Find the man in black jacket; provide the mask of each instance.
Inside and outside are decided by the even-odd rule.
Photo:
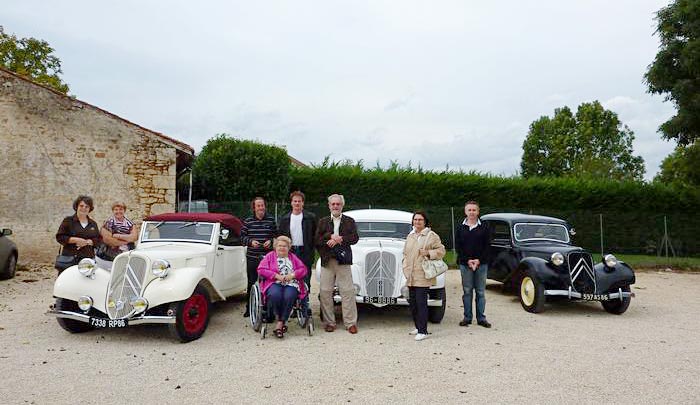
[[[314,239],[317,227],[317,220],[314,214],[304,209],[305,195],[300,191],[293,191],[290,196],[292,210],[281,217],[279,224],[279,234],[287,236],[292,240],[291,252],[302,260],[308,270],[305,280],[310,292],[311,282],[311,275],[315,248]]]
[[[488,328],[492,326],[485,318],[485,289],[487,273],[487,267],[490,243],[490,232],[487,226],[479,221],[479,204],[475,201],[468,201],[465,205],[465,213],[466,217],[457,229],[455,242],[462,279],[463,293],[464,317],[458,325],[467,327],[472,321],[472,303],[473,291],[475,291],[476,311],[478,325]]]
[[[337,285],[341,298],[343,321],[345,326],[349,333],[354,334],[358,333],[357,324],[357,311],[351,267],[352,261],[352,253],[351,246],[357,243],[359,239],[355,222],[352,218],[341,214],[345,201],[343,195],[333,194],[327,198],[331,215],[323,217],[319,220],[315,241],[323,269],[320,279],[320,301],[322,318],[326,332],[333,332],[336,328],[333,298],[333,288]]]

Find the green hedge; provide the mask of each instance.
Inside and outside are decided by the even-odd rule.
[[[454,207],[455,223],[461,219],[463,203],[470,199],[479,200],[483,214],[491,212],[519,212],[553,216],[566,219],[579,230],[574,242],[596,252],[600,250],[600,215],[603,215],[603,242],[605,251],[649,254],[659,249],[663,235],[663,217],[667,217],[670,237],[677,254],[700,255],[700,243],[696,235],[700,228],[700,192],[697,188],[670,186],[665,184],[565,178],[507,178],[460,172],[436,172],[393,166],[388,169],[375,168],[366,170],[361,164],[331,163],[318,167],[292,169],[290,190],[303,190],[307,197],[307,202],[325,214],[325,198],[332,193],[345,194],[349,209],[371,207],[410,210],[422,208],[431,216],[436,229],[448,246],[452,247],[450,207]]]

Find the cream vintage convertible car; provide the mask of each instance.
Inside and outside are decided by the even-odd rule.
[[[408,289],[402,267],[403,249],[407,235],[412,231],[412,213],[403,211],[380,209],[368,209],[342,212],[356,221],[359,237],[358,243],[352,246],[353,263],[351,267],[356,296],[356,302],[360,304],[368,304],[378,307],[390,305],[408,306]],[[445,290],[445,273],[437,277],[436,285],[432,286],[429,292],[429,320],[434,323],[439,323],[443,319],[446,307]],[[316,264],[316,274],[319,281],[322,269],[319,259]],[[341,298],[336,288],[333,301],[340,304]]]
[[[143,221],[136,249],[119,255],[115,258],[111,272],[97,266],[92,259],[86,259],[62,272],[55,282],[53,294],[56,300],[48,314],[56,316],[59,326],[72,333],[83,332],[97,328],[122,328],[139,324],[167,324],[174,336],[184,342],[199,339],[208,326],[210,302],[222,300],[245,291],[247,283],[245,249],[239,242],[241,220],[228,214],[205,213],[171,213],[152,216]]]

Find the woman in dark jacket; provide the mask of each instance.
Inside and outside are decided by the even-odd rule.
[[[95,258],[94,248],[98,243],[100,239],[100,234],[98,224],[88,215],[94,208],[92,197],[82,195],[77,197],[73,203],[74,215],[64,218],[56,234],[56,241],[62,245],[62,255],[76,257],[73,264],[77,264],[82,258]],[[60,274],[62,270],[58,269]]]

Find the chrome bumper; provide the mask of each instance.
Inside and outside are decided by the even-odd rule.
[[[396,303],[377,303],[365,302],[365,296],[355,296],[356,303],[363,304],[367,304],[374,305],[380,307],[388,305],[393,305],[408,306],[409,304],[408,300],[403,297],[396,297]],[[431,306],[438,307],[442,306],[442,300],[428,299],[428,306],[431,307]],[[336,304],[342,303],[342,299],[340,295],[336,294],[333,298]]]
[[[584,297],[584,294],[575,291],[574,292],[570,286],[568,290],[545,290],[544,292],[546,296],[567,296],[569,299],[574,298],[580,299]],[[631,292],[623,292],[621,288],[616,292],[605,294],[594,294],[597,295],[607,295],[609,300],[617,299],[621,300],[628,297],[635,297],[635,293]]]
[[[132,318],[128,318],[128,325],[149,324],[173,324],[177,322],[175,316],[139,316]],[[91,317],[85,314],[68,311],[50,309],[45,314],[49,316],[55,316],[58,318],[65,318],[88,323]],[[105,317],[104,319],[110,319]]]

